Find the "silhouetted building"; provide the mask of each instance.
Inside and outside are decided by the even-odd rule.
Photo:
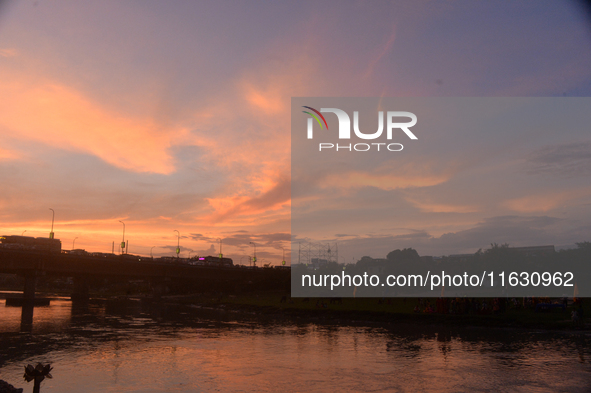
[[[58,239],[42,238],[38,237],[18,236],[13,235],[11,236],[0,236],[0,244],[5,248],[21,249],[61,253],[61,241]]]

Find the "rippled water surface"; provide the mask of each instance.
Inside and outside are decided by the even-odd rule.
[[[382,327],[338,326],[270,320],[217,311],[149,305],[127,301],[75,307],[67,300],[52,301],[50,307],[35,307],[33,325],[21,324],[21,308],[5,306],[4,300],[0,300],[0,378],[31,392],[33,387],[22,380],[23,365],[49,362],[54,366],[53,377],[42,382],[42,392],[186,392],[213,391],[232,392],[245,391],[292,392],[329,391],[348,392],[361,391],[442,392],[446,391],[591,392],[591,337],[585,333],[552,333],[536,331],[426,326],[405,324]]]

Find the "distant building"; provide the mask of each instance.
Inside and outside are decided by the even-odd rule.
[[[0,236],[0,244],[5,248],[9,248],[31,250],[61,253],[61,241],[58,239],[47,238],[10,235],[12,236]]]
[[[471,262],[475,259],[475,254],[473,253],[471,254],[452,254],[448,256],[442,258],[438,258],[438,259],[434,258],[434,260],[443,260],[447,262],[460,263],[467,262]]]
[[[555,245],[547,245],[545,246],[538,246],[516,247],[509,247],[508,250],[514,251],[520,253],[529,257],[535,257],[547,255],[551,255],[555,253]],[[437,261],[444,260],[451,262],[469,262],[475,259],[476,255],[474,252],[470,254],[453,254],[443,257],[433,257],[433,260]]]

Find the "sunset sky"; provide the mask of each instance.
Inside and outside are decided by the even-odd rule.
[[[160,1],[94,2],[0,1],[0,234],[49,235],[52,207],[55,211],[54,230],[64,249],[76,248],[106,252],[121,240],[124,220],[131,253],[147,255],[173,255],[177,243],[176,230],[180,231],[181,256],[217,254],[219,237],[223,239],[224,253],[244,265],[255,241],[260,262],[278,264],[290,248],[290,97],[571,97],[591,95],[591,19],[579,3],[546,1],[492,2],[358,2]],[[480,162],[480,172],[466,172],[471,164],[462,160],[450,161],[435,152],[421,174],[436,180],[423,184],[398,184],[389,188],[368,183],[366,192],[393,192],[412,209],[396,227],[347,238],[350,244],[359,244],[359,255],[350,250],[346,258],[368,255],[384,257],[386,250],[370,251],[373,240],[391,236],[393,249],[414,244],[421,254],[437,255],[472,251],[510,233],[518,246],[535,242],[563,245],[591,239],[590,197],[591,137],[581,133],[564,140],[552,135],[531,146],[521,140],[523,178],[536,177],[529,189],[524,185],[508,200],[491,196],[491,189],[469,188],[474,176],[491,176],[493,186],[502,172],[497,165],[513,145],[501,142],[490,156],[491,172],[486,174],[487,162]],[[470,191],[434,199],[433,188],[441,185]],[[463,149],[478,155],[482,141],[472,137]],[[557,178],[570,178],[552,191],[546,186]],[[544,230],[544,236],[531,235],[531,229]],[[323,240],[338,240],[343,231]]]

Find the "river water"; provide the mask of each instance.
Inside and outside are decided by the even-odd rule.
[[[23,366],[40,362],[53,364],[52,378],[43,381],[41,392],[250,392],[359,392],[418,392],[587,392],[591,391],[591,336],[587,333],[569,333],[534,331],[516,329],[457,328],[415,324],[379,326],[361,323],[351,326],[277,320],[221,311],[174,306],[148,305],[138,301],[107,302],[74,307],[68,299],[54,300],[49,307],[36,307],[32,325],[21,323],[21,307],[5,307],[5,301],[0,299],[0,378],[29,392],[33,387],[22,380]]]

